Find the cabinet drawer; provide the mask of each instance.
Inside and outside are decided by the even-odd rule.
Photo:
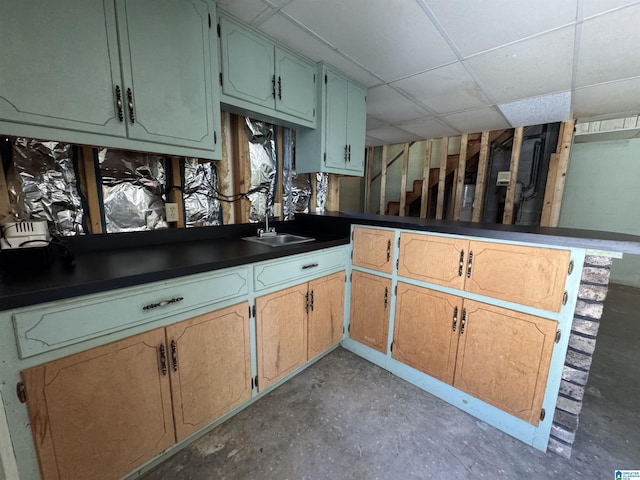
[[[346,261],[346,251],[344,247],[339,247],[306,254],[302,254],[258,264],[254,268],[254,287],[257,292],[288,283],[294,284],[312,279],[333,270],[344,268]]]
[[[20,357],[24,358],[149,322],[190,311],[202,306],[248,294],[248,268],[237,268],[203,275],[190,276],[185,279],[161,282],[68,300],[45,304],[20,310],[12,315]]]

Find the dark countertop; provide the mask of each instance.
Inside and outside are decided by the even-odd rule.
[[[257,225],[250,224],[130,233],[94,235],[66,238],[66,243],[75,256],[75,268],[65,268],[60,260],[55,260],[47,267],[38,265],[24,268],[22,262],[13,258],[8,263],[6,252],[0,252],[0,311],[158,281],[297,254],[349,243],[350,224],[359,224],[416,230],[609,251],[640,254],[640,236],[572,229],[514,226],[442,221],[427,219],[373,215],[345,212],[329,212],[325,214],[299,214],[294,222],[277,222],[276,227],[279,232],[297,233],[317,238],[313,242],[275,248],[241,240],[243,236],[254,235]],[[24,249],[19,254],[34,255]]]

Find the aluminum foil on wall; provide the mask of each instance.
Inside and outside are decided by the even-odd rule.
[[[103,206],[107,233],[138,231],[167,228],[164,210],[166,177],[165,173],[164,158],[156,155],[110,149],[100,149],[98,153],[98,161],[102,179]]]
[[[271,211],[273,205],[277,165],[275,143],[275,129],[273,125],[264,122],[253,120],[246,117],[246,130],[249,143],[249,151],[251,171],[251,186],[252,190],[264,185],[264,191],[255,192],[248,195],[251,206],[249,214],[249,222],[264,222],[267,205]]]
[[[325,209],[328,191],[328,173],[316,173],[316,187],[317,191],[316,198],[316,212],[320,213],[324,213]]]
[[[312,193],[311,183],[309,174],[303,174],[297,175],[294,166],[294,147],[295,141],[294,137],[295,131],[285,128],[283,131],[283,168],[282,176],[283,180],[283,195],[282,200],[283,216],[284,220],[293,220],[296,213],[306,213],[309,209],[309,203]]]
[[[197,158],[186,158],[184,162],[184,178],[183,197],[185,212],[185,222],[187,227],[204,226],[215,226],[221,224],[221,217],[220,202],[218,198],[218,183],[217,170],[215,164],[211,162],[200,163]]]
[[[12,166],[8,180],[8,188],[17,217],[24,220],[35,219],[44,219],[48,221],[50,230],[54,233],[69,236],[84,234],[84,211],[78,189],[76,174],[73,162],[73,150],[70,144],[55,142],[46,142],[23,138],[15,138],[12,143]]]

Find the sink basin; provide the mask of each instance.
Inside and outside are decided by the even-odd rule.
[[[258,236],[243,237],[243,240],[250,241],[273,247],[303,243],[316,240],[314,238],[285,233],[277,233],[275,234],[268,234],[260,237]]]

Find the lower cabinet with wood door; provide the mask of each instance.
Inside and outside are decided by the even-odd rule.
[[[359,271],[353,269],[351,279],[351,293],[349,337],[386,355],[387,349],[391,292],[391,279]]]
[[[43,480],[116,479],[132,471],[179,440],[202,427],[251,396],[251,384],[248,303],[244,302],[178,323],[166,328],[160,328],[50,362],[20,372],[26,391],[28,411],[41,473]]]
[[[256,298],[256,323],[257,343],[258,389],[263,390],[300,367],[310,359],[325,351],[341,340],[344,311],[344,295],[345,273],[340,272]]]
[[[556,321],[518,312],[405,283],[399,281],[396,303],[392,357],[475,397],[499,408],[533,425],[539,424],[549,368],[558,325]]]

